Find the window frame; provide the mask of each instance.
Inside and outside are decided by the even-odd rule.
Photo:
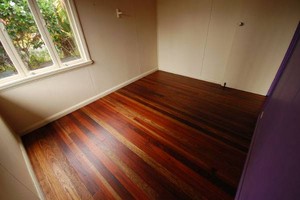
[[[35,22],[51,58],[53,65],[42,68],[33,70],[28,70],[17,51],[12,41],[5,28],[5,26],[0,20],[0,40],[5,50],[15,67],[18,73],[12,76],[0,79],[0,90],[32,80],[40,78],[58,73],[75,68],[88,65],[93,63],[90,57],[89,53],[85,39],[74,2],[73,0],[64,0],[65,7],[76,44],[81,56],[79,59],[73,60],[66,62],[62,62],[55,47],[50,34],[47,28],[47,25],[43,18],[42,14],[36,0],[27,0],[28,6],[30,10]]]
[[[0,84],[2,84],[6,82],[13,81],[21,78],[24,77],[25,73],[26,73],[21,66],[24,63],[19,59],[21,59],[16,51],[16,49],[15,48],[11,48],[12,46],[14,47],[13,44],[9,43],[11,42],[11,40],[7,40],[8,35],[4,26],[0,21],[0,42],[1,42],[4,49],[7,54],[12,62],[14,66],[17,71],[17,74],[12,76],[7,77],[0,79]]]

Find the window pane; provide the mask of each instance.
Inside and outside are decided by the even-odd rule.
[[[51,36],[54,43],[55,47],[62,62],[67,62],[73,60],[79,59],[80,55],[74,36],[67,13],[67,11],[63,0],[37,0],[37,2],[47,26],[47,28]]]
[[[7,77],[12,76],[17,74],[17,71],[9,57],[6,52],[1,42],[0,43],[0,79]]]
[[[33,70],[53,65],[51,58],[43,40],[42,39],[35,22],[26,0],[1,0],[0,7],[0,19],[5,26],[8,33],[13,43],[21,57],[28,70]]]

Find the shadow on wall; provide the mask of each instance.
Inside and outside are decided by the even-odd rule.
[[[1,96],[0,97],[0,112],[2,116],[7,123],[13,130],[14,131],[20,135],[24,131],[24,127],[29,124],[32,124],[32,122],[38,122],[46,118],[37,113],[23,106],[18,103],[12,101]]]

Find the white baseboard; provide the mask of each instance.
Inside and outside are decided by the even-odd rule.
[[[158,69],[161,71],[173,74],[182,76],[190,78],[199,80],[211,83],[214,83],[220,85],[224,85],[220,82],[222,81],[218,81],[214,79],[204,78],[202,76],[198,77],[193,77],[178,73],[175,72],[162,69]]]
[[[79,103],[64,110],[48,117],[47,118],[37,122],[32,125],[29,126],[18,133],[18,134],[22,136],[35,130],[45,125],[62,117],[91,103],[115,91],[119,89],[148,75],[158,70],[158,68],[155,68],[135,77],[120,84],[103,92],[92,97]]]
[[[32,167],[31,163],[28,157],[27,153],[23,144],[20,137],[19,136],[15,137],[17,138],[22,154],[27,168],[32,180],[36,190],[38,194],[39,199],[41,200],[45,200],[45,198],[37,179]]]

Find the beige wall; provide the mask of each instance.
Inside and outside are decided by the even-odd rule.
[[[300,0],[294,0],[222,0],[158,0],[158,57],[159,69],[199,79],[222,84],[226,82],[227,86],[251,92],[265,95],[267,92],[286,51],[296,27],[300,19]],[[237,25],[241,20],[246,24],[241,27]]]
[[[202,68],[203,56],[206,42],[206,38],[210,18],[211,4],[212,0],[157,0],[158,24],[158,52],[159,68],[163,70],[187,76],[195,78],[200,78]]]
[[[223,78],[224,73],[230,52],[232,43],[233,42],[237,26],[241,12],[242,0],[217,0],[212,4],[211,18],[210,22],[207,36],[206,41],[205,55],[203,55],[203,61],[202,70],[199,75],[200,79],[216,83],[220,83]]]
[[[28,170],[20,148],[20,144],[18,139],[16,138],[3,121],[0,116],[0,133],[1,131],[0,138],[0,199],[12,200],[27,199],[38,199],[38,194]]]
[[[156,16],[156,4],[155,0],[96,0],[75,0],[86,39],[94,64],[30,82],[0,91],[0,110],[3,116],[17,133],[21,134],[46,123],[96,99],[119,86],[150,71],[158,66],[163,70],[195,78],[218,83],[227,82],[227,86],[261,94],[266,94],[290,41],[298,21],[300,13],[298,0],[275,1],[267,0],[261,1],[229,0],[225,1],[217,0],[157,0],[158,12]],[[115,15],[115,8],[121,9],[126,15],[121,19],[117,19]],[[237,26],[238,21],[245,21],[245,26],[241,27]],[[158,15],[158,24],[155,23]]]
[[[245,26],[238,28],[236,32],[235,37],[230,54],[223,82],[227,82],[227,86],[260,94],[265,94],[267,93],[279,67],[287,50],[300,19],[300,0],[252,0],[250,1],[245,1],[242,10],[241,18],[245,21]]]
[[[155,0],[96,0],[75,0],[76,5],[89,50],[94,63],[93,65],[87,66],[23,84],[18,86],[0,91],[0,110],[3,116],[17,133],[21,134],[25,131],[30,130],[67,113],[87,103],[96,99],[106,92],[111,90],[120,84],[125,83],[148,72],[157,68],[157,61],[156,16],[156,4]],[[116,19],[115,8],[121,9],[126,15],[120,19]]]

